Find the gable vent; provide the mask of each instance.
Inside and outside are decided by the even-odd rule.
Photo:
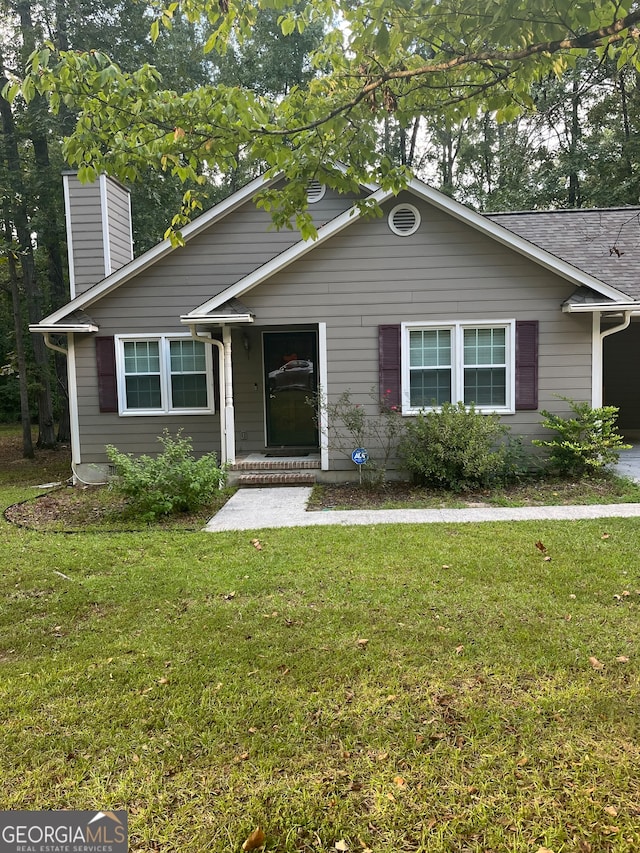
[[[417,208],[409,204],[401,204],[394,207],[389,214],[388,223],[392,232],[399,236],[410,236],[416,232],[420,224],[420,214]]]
[[[307,203],[312,204],[318,202],[325,196],[326,186],[316,179],[311,179],[307,185]]]

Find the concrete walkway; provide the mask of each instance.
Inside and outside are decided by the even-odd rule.
[[[279,487],[275,488],[246,488],[238,490],[205,527],[205,531],[216,532],[234,530],[254,530],[266,528],[307,526],[395,524],[408,523],[459,523],[499,521],[550,520],[570,520],[615,517],[640,517],[640,504],[585,505],[581,506],[506,507],[486,508],[442,509],[356,510],[307,512],[305,508],[312,489],[308,487]]]
[[[246,488],[238,490],[205,527],[205,531],[254,530],[267,528],[304,526],[393,524],[408,523],[462,523],[500,521],[554,520],[571,520],[616,517],[640,517],[640,504],[621,504],[599,505],[446,509],[353,510],[343,511],[328,510],[307,512],[306,508],[311,492],[311,487],[279,487],[275,488]],[[640,444],[634,444],[631,450],[623,451],[615,470],[621,475],[640,482]]]

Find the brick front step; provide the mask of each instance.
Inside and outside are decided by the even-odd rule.
[[[312,471],[267,471],[240,473],[239,472],[229,478],[230,484],[242,487],[253,486],[306,485],[313,485],[316,481],[316,474]]]
[[[230,470],[239,472],[246,471],[252,472],[265,471],[273,472],[280,471],[294,471],[301,470],[320,469],[321,465],[319,458],[303,458],[285,459],[270,458],[260,459],[251,459],[239,460],[230,466]]]

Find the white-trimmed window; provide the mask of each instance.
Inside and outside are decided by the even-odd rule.
[[[515,409],[515,320],[503,321],[461,322],[402,324],[402,349],[403,413],[412,414],[424,409],[436,408],[446,402],[463,402],[485,412],[511,413]]]
[[[133,336],[115,336],[119,413],[124,415],[177,414],[189,414],[210,413],[214,412],[211,347],[186,336],[174,335]]]

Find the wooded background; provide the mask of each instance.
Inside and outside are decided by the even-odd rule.
[[[508,92],[507,108],[497,109],[491,99],[476,98],[471,108],[463,110],[436,101],[404,110],[397,106],[401,93],[381,88],[380,107],[372,103],[367,127],[372,150],[390,167],[405,166],[442,191],[480,211],[519,210],[637,205],[640,197],[638,154],[640,117],[639,75],[634,63],[606,50],[582,50],[552,72],[545,66]],[[0,31],[0,84],[23,79],[34,51],[50,50],[107,54],[125,76],[148,63],[157,69],[166,87],[180,96],[202,91],[246,91],[277,107],[309,90],[332,62],[322,47],[341,30],[334,17],[305,14],[309,5],[298,1],[284,11],[300,20],[306,15],[304,27],[289,27],[282,8],[263,6],[242,38],[231,35],[224,51],[205,51],[211,28],[204,12],[182,11],[173,3],[170,26],[157,27],[157,12],[132,0],[104,0],[98,5],[87,0],[6,1],[2,3],[4,23]],[[25,456],[33,453],[30,424],[37,421],[37,444],[48,448],[69,440],[65,358],[46,349],[41,335],[30,335],[26,327],[69,299],[61,172],[68,167],[62,141],[73,133],[82,108],[76,95],[51,104],[50,91],[0,95],[0,188],[2,221],[0,255],[0,421],[22,421]],[[158,215],[180,210],[186,189],[194,188],[203,207],[209,207],[275,162],[245,143],[238,131],[237,151],[213,164],[198,161],[191,172],[136,164],[137,180],[131,182],[134,238],[136,256],[161,240],[168,225]],[[362,78],[371,79],[369,56]],[[220,0],[220,15],[227,10],[226,0]],[[185,134],[176,124],[174,139]]]

